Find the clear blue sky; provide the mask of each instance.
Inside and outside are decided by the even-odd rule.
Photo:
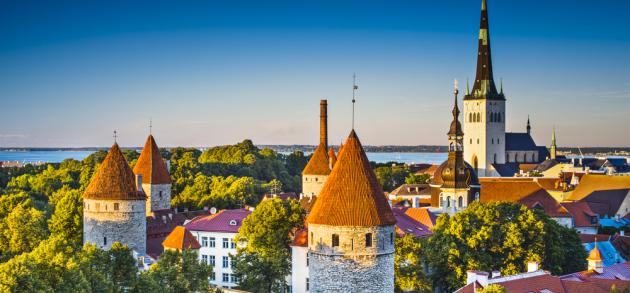
[[[380,145],[445,144],[452,103],[452,79],[474,79],[480,0],[452,1],[269,1],[150,1],[0,1],[0,146],[109,146],[112,142],[112,131],[117,128],[121,146],[142,146],[148,132],[148,120],[152,116],[156,138],[161,146],[202,146],[234,143],[249,137],[259,144],[315,144],[318,140],[318,103],[322,97],[329,99],[331,143],[337,143],[348,134],[350,126],[352,73],[357,72],[360,90],[357,105],[357,130],[364,144]],[[488,0],[495,78],[503,78],[507,102],[508,131],[524,131],[527,114],[531,116],[535,141],[548,145],[552,126],[556,124],[560,146],[630,146],[630,0],[604,0],[506,1]]]

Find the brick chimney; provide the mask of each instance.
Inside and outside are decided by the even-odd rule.
[[[328,143],[327,130],[327,99],[326,101],[325,99],[320,101],[320,144],[322,144],[325,146],[325,150],[328,150],[328,146],[327,141]]]

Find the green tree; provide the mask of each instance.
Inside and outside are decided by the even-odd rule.
[[[29,205],[28,201],[14,207],[12,211],[0,223],[0,252],[5,256],[15,255],[33,250],[42,240],[46,239],[48,232],[46,228],[46,217],[45,213]]]
[[[293,231],[303,225],[305,213],[297,201],[274,198],[260,203],[251,215],[245,219],[235,238],[238,244],[236,256],[232,257],[235,273],[241,279],[240,284],[244,289],[259,292],[280,292],[286,289],[285,277],[290,273],[291,266],[289,245],[291,241]]]
[[[479,293],[506,293],[506,291],[505,287],[502,286],[497,284],[491,284],[486,287],[476,291]]]
[[[408,184],[427,184],[431,178],[432,177],[428,174],[424,174],[416,175],[412,173],[409,173],[405,179],[405,183]]]
[[[150,292],[157,288],[162,292],[173,293],[196,292],[208,292],[209,286],[209,278],[213,271],[213,267],[199,261],[197,251],[193,250],[186,250],[180,251],[170,250],[166,250],[161,256],[157,263],[152,266],[149,271],[141,274],[138,286],[134,291],[141,292]]]
[[[426,249],[426,256],[433,271],[431,275],[435,284],[448,288],[458,288],[465,284],[466,270],[498,271],[505,275],[517,274],[525,270],[526,262],[531,261],[542,263],[542,267],[556,274],[564,274],[584,269],[584,263],[573,259],[586,259],[586,254],[574,230],[565,229],[542,213],[533,211],[521,205],[503,202],[479,203],[475,202],[467,207],[467,209],[450,217],[445,214],[439,217]],[[561,251],[571,251],[570,255]]]
[[[81,247],[83,231],[83,204],[81,191],[75,190],[64,190],[59,191],[57,194],[58,201],[54,207],[54,212],[48,222],[48,228],[51,234],[55,235],[59,235],[68,240],[77,248]]]
[[[378,181],[383,187],[384,191],[391,191],[405,182],[406,177],[410,174],[410,172],[407,167],[403,166],[393,165],[388,166],[380,166],[375,168],[374,171]]]
[[[425,262],[422,257],[424,255],[422,239],[415,238],[412,234],[408,234],[403,237],[396,238],[395,243],[394,270],[396,289],[400,291],[431,292],[431,285],[430,281],[425,274]]]

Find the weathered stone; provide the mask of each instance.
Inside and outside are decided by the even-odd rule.
[[[146,253],[146,200],[104,200],[84,199],[84,221],[83,225],[84,237],[84,243],[91,243],[102,249],[109,249],[114,242],[119,242],[123,244],[127,244],[131,249],[141,253]]]

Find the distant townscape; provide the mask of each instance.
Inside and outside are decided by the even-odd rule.
[[[508,91],[493,78],[487,0],[482,0],[475,79],[461,91],[456,81],[453,93],[443,93],[452,106],[442,111],[452,122],[443,126],[445,146],[363,146],[358,129],[346,129],[348,136],[340,145],[329,145],[328,100],[313,101],[312,113],[320,112],[319,145],[256,145],[248,139],[234,145],[197,148],[160,148],[151,131],[141,148],[121,148],[115,138],[110,149],[82,148],[92,152],[81,160],[67,159],[57,163],[8,161],[0,162],[0,291],[5,292],[467,292],[630,292],[630,221],[630,148],[561,148],[554,129],[550,146],[539,145],[531,136],[536,130],[528,119],[518,131],[506,130]],[[367,152],[439,152],[448,154],[440,164],[369,161]],[[69,150],[63,149],[11,148],[3,151]]]

